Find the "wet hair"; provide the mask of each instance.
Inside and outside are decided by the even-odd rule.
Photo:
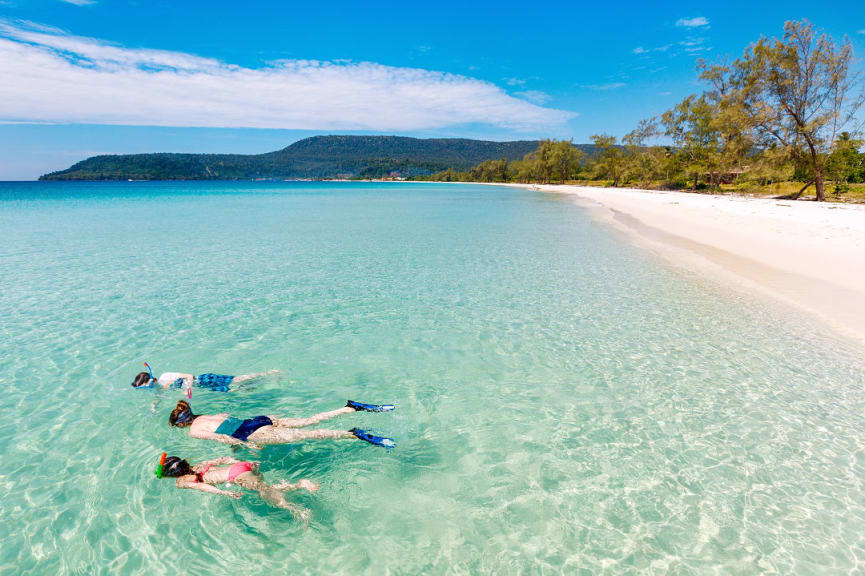
[[[141,372],[136,375],[134,380],[131,385],[132,387],[136,388],[144,386],[147,386],[150,382],[152,378],[148,372]]]
[[[177,427],[189,427],[197,416],[191,410],[191,408],[188,402],[181,399],[171,413],[169,419],[169,425]]]
[[[186,460],[175,456],[170,456],[166,458],[163,466],[162,477],[178,477],[191,474],[195,474]]]

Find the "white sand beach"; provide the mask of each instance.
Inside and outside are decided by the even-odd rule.
[[[634,239],[679,263],[703,264],[764,290],[768,293],[815,314],[850,336],[865,342],[865,206],[673,192],[569,186],[547,185],[530,187],[549,192],[572,195],[581,202],[596,207],[595,214],[630,234]]]

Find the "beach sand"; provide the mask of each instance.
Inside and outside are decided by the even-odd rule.
[[[750,198],[734,196],[575,186],[536,185],[528,187],[548,192],[573,195],[576,200],[592,209],[593,214],[623,231],[640,244],[654,249],[677,264],[701,266],[760,289],[768,294],[815,314],[842,332],[865,343],[865,206]]]

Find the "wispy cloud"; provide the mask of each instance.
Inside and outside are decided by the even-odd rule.
[[[78,6],[82,6],[96,4],[95,0],[62,0],[60,1]]]
[[[401,68],[366,62],[328,62],[301,60],[276,60],[260,68],[248,68],[180,52],[127,48],[33,24],[0,22],[0,120],[12,122],[51,122],[135,125],[280,128],[287,129],[400,131],[428,129],[465,124],[482,124],[517,130],[536,130],[564,124],[575,113],[546,107],[508,94],[497,85],[469,77],[415,68]]]
[[[624,87],[626,84],[623,82],[609,82],[611,83],[597,84],[593,84],[581,85],[581,87],[592,90],[599,91],[606,91],[613,90]]]
[[[681,18],[674,24],[678,27],[695,28],[705,27],[709,27],[709,20],[704,17],[701,16],[697,17],[687,17]]]
[[[506,78],[504,79],[505,83],[509,86],[522,86],[526,84],[526,80],[518,78],[512,77],[510,78]]]
[[[648,54],[652,52],[665,52],[672,47],[671,43],[666,45],[650,48],[646,48],[641,46],[633,49],[632,52],[637,55]]]
[[[865,35],[865,29],[862,29],[857,31],[857,34],[861,34]]]
[[[519,96],[526,100],[535,104],[542,105],[547,103],[552,100],[552,97],[548,94],[544,92],[536,90],[528,90],[524,91],[516,92],[515,95]]]
[[[711,48],[705,45],[705,38],[701,37],[689,37],[681,41],[678,44],[683,47],[685,52],[692,53],[711,50]]]

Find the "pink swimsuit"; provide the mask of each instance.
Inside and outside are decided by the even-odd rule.
[[[232,482],[236,477],[242,474],[253,470],[253,464],[249,462],[238,462],[232,465],[228,473],[228,482]]]
[[[227,482],[232,482],[237,477],[242,474],[253,470],[254,466],[253,463],[244,461],[235,463],[229,468]],[[212,464],[208,464],[201,473],[197,475],[198,482],[203,482],[203,478],[212,466]]]

